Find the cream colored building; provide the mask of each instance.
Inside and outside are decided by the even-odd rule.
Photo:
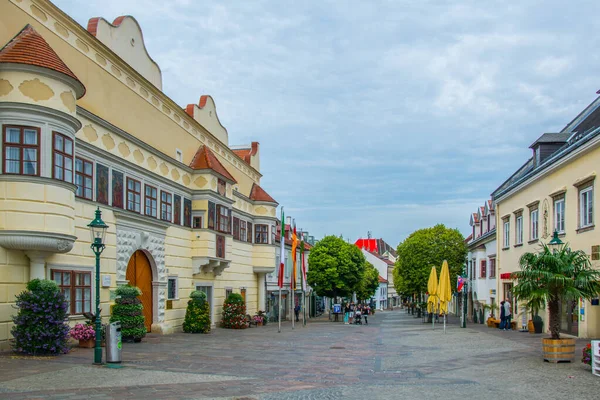
[[[46,0],[8,0],[0,2],[0,121],[2,165],[0,177],[0,347],[7,347],[15,297],[31,278],[54,279],[70,299],[71,321],[80,320],[82,311],[94,311],[94,259],[87,226],[98,206],[109,228],[101,261],[101,305],[103,317],[108,317],[116,286],[130,282],[142,288],[147,327],[152,333],[169,333],[180,329],[190,291],[198,289],[208,292],[213,323],[218,322],[224,297],[232,291],[245,296],[249,314],[265,309],[265,275],[274,271],[277,248],[274,240],[277,202],[260,187],[261,179],[258,142],[247,146],[229,146],[229,134],[219,120],[213,98],[201,95],[199,102],[182,107],[162,92],[161,69],[147,52],[140,27],[134,17],[119,17],[111,23],[101,18],[91,19],[86,29]]]
[[[519,258],[526,252],[538,252],[540,244],[549,242],[554,231],[558,231],[562,241],[569,244],[572,249],[582,250],[590,256],[594,267],[599,268],[600,250],[600,239],[595,229],[596,213],[600,204],[595,193],[595,180],[600,160],[600,98],[598,98],[560,132],[543,134],[531,145],[532,157],[492,194],[496,209],[497,233],[497,245],[496,256],[498,272],[497,301],[508,298],[512,300],[512,281],[509,274],[519,269]],[[582,301],[561,304],[561,330],[565,333],[586,338],[600,336],[600,308],[597,298],[594,302]],[[522,308],[512,302],[520,327]],[[548,329],[548,315],[543,313],[544,329]]]

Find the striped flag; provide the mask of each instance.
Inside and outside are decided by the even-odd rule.
[[[305,291],[307,290],[306,273],[305,255],[304,253],[305,249],[304,245],[304,241],[301,241],[300,245],[301,247],[301,263],[302,283],[302,290]]]
[[[464,278],[462,276],[458,276],[457,279],[457,290],[459,293],[462,289],[464,285]]]
[[[296,290],[296,284],[297,270],[296,266],[297,262],[297,255],[298,239],[296,231],[295,220],[294,223],[292,238],[292,250],[291,248],[292,256],[292,262],[293,268],[291,284],[291,288],[292,290]]]
[[[282,288],[284,283],[284,278],[285,256],[285,226],[284,211],[282,206],[281,208],[281,226],[280,243],[281,247],[280,252],[280,261],[278,279],[278,284],[279,288]]]

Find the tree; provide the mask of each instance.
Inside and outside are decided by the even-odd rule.
[[[323,296],[334,298],[342,296],[347,297],[351,296],[359,287],[364,275],[366,261],[364,256],[358,247],[348,243],[336,236],[326,236],[315,245],[311,250],[309,256],[309,269],[307,275],[307,282],[312,287],[319,296]]]
[[[365,267],[365,271],[364,276],[356,292],[357,300],[366,300],[371,298],[376,292],[379,286],[379,271],[370,263],[366,261]]]
[[[542,244],[540,253],[524,253],[519,260],[521,270],[512,274],[517,283],[513,289],[513,293],[518,299],[527,301],[527,307],[534,309],[539,309],[547,304],[549,313],[549,326],[552,339],[560,339],[560,301],[576,301],[580,298],[588,300],[600,295],[600,271],[593,269],[586,253],[582,250],[572,251],[566,244],[552,252],[546,244]]]
[[[449,266],[450,278],[452,287],[456,287],[457,275],[462,273],[464,261],[467,253],[467,248],[462,235],[457,229],[446,228],[442,223],[433,227],[417,230],[397,246],[397,252],[398,256],[393,273],[396,290],[405,295],[410,295],[426,292],[428,279],[432,266],[436,267],[439,276],[443,260],[447,260]]]

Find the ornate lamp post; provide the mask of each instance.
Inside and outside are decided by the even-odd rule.
[[[101,347],[102,327],[100,311],[100,256],[105,247],[104,243],[106,231],[109,227],[101,220],[101,212],[99,206],[95,213],[95,219],[87,226],[90,228],[91,238],[91,248],[94,252],[96,257],[96,271],[95,275],[96,291],[96,299],[95,340],[94,364],[102,364],[102,351]]]
[[[563,243],[559,237],[558,236],[558,232],[559,231],[555,230],[553,236],[553,237],[548,244],[550,246],[559,246],[563,244]]]

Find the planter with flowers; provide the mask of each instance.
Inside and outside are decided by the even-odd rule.
[[[256,326],[262,326],[263,324],[264,319],[263,316],[259,315],[254,315],[252,318],[253,322],[256,323]]]
[[[582,353],[582,363],[586,365],[592,365],[592,356],[591,343],[589,343],[583,348]]]
[[[249,326],[246,320],[246,307],[243,299],[240,294],[233,293],[228,296],[223,306],[222,317],[222,321],[221,323],[223,328],[236,329],[245,329]]]
[[[87,324],[77,323],[70,331],[70,336],[74,339],[79,340],[79,347],[86,348],[93,348],[95,345],[95,329],[91,326]]]

